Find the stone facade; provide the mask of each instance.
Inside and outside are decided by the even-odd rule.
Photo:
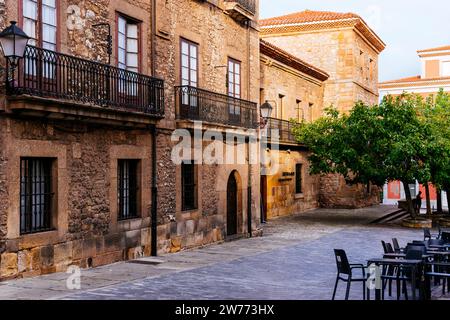
[[[165,119],[161,121],[161,125],[169,129],[184,129],[192,131],[195,125],[190,121],[181,119],[177,115],[174,87],[181,85],[181,49],[180,44],[182,38],[198,45],[198,88],[216,93],[227,94],[227,71],[228,57],[241,62],[241,98],[256,103],[259,99],[259,35],[256,27],[258,23],[257,11],[248,25],[234,19],[227,13],[225,0],[216,1],[169,0],[158,1],[156,27],[156,75],[166,80],[167,94],[167,110]],[[240,177],[238,202],[238,235],[248,235],[247,222],[248,201],[247,190],[250,185],[252,189],[251,209],[252,213],[252,234],[260,234],[259,222],[260,208],[258,165],[223,163],[197,165],[196,177],[198,182],[197,210],[183,211],[181,204],[181,166],[169,166],[170,173],[164,170],[166,184],[171,184],[176,191],[165,203],[176,207],[171,211],[172,221],[165,220],[165,224],[159,227],[158,235],[162,252],[176,252],[185,248],[190,248],[213,242],[225,240],[227,220],[227,182],[230,176],[236,173]],[[225,135],[226,126],[218,126],[212,123],[203,122],[202,133],[206,130]],[[211,143],[202,143],[203,152]],[[169,142],[173,147],[177,142]],[[247,143],[244,150],[248,150]],[[235,154],[239,147],[235,147]]]
[[[344,112],[351,110],[355,102],[360,100],[370,104],[378,104],[378,52],[368,45],[365,40],[352,29],[332,30],[327,31],[278,36],[263,36],[264,39],[287,51],[305,61],[326,71],[330,76],[325,85],[324,102],[324,107],[333,106]]]
[[[95,23],[109,23],[115,48],[117,39],[117,15],[121,15],[139,23],[140,55],[139,73],[165,79],[165,119],[144,119],[125,113],[111,115],[111,111],[88,110],[92,106],[71,104],[55,99],[43,100],[31,97],[21,97],[17,101],[0,92],[0,280],[66,270],[69,265],[89,267],[150,255],[152,239],[151,224],[152,194],[152,140],[156,139],[157,253],[174,252],[223,240],[227,237],[227,180],[232,175],[237,179],[237,220],[239,236],[260,235],[259,166],[247,164],[227,164],[197,165],[198,209],[186,212],[181,210],[181,167],[172,163],[172,132],[178,128],[192,130],[192,122],[184,120],[177,120],[174,87],[180,84],[180,37],[199,43],[199,87],[226,95],[227,57],[242,61],[242,99],[257,102],[259,97],[259,59],[258,12],[247,23],[240,21],[223,1],[157,0],[155,9],[151,7],[152,1],[136,0],[102,1],[80,0],[58,1],[58,16],[57,51],[90,60],[104,63],[108,61],[105,38],[109,29],[105,26],[94,27]],[[25,157],[40,157],[51,158],[54,195],[51,231],[29,234],[20,234],[20,159]],[[118,159],[138,160],[139,217],[131,220],[118,220]],[[10,19],[20,21],[18,1],[0,0],[0,27],[4,28]],[[13,105],[17,108],[39,110],[31,116],[22,117],[14,114]],[[69,107],[78,108],[76,117],[53,116]],[[223,133],[228,127],[205,123],[203,128]],[[249,202],[252,214],[252,230],[248,230],[247,221]],[[233,152],[249,152],[249,144],[245,143],[243,149],[236,145]],[[116,47],[111,58],[111,63],[117,66],[118,56]],[[51,109],[52,117],[44,117],[41,111]],[[152,136],[149,126],[156,126],[156,137]],[[248,199],[248,188],[252,188],[252,198]]]

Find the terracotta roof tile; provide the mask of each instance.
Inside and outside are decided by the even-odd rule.
[[[321,81],[328,80],[329,76],[326,72],[312,65],[305,62],[297,57],[274,45],[264,40],[260,40],[260,48],[261,54],[265,55],[299,71],[309,75]]]
[[[304,23],[311,22],[326,21],[330,21],[348,19],[361,19],[358,15],[351,13],[341,13],[325,11],[317,11],[305,10],[305,11],[293,13],[287,15],[260,20],[260,26],[270,26],[286,24]]]
[[[447,83],[448,82],[450,81],[450,77],[425,78],[423,78],[420,76],[412,76],[414,77],[410,77],[394,80],[392,80],[384,82],[379,83],[380,88],[392,88],[396,86],[397,85],[399,86],[407,84],[415,86],[432,85],[438,85],[443,82]]]
[[[359,15],[352,13],[341,13],[325,11],[313,11],[308,10],[300,12],[294,13],[282,16],[260,20],[261,32],[262,37],[269,36],[275,34],[283,34],[299,32],[307,32],[315,30],[319,30],[348,27],[355,28],[380,52],[384,50],[386,45],[372,29],[367,24]]]

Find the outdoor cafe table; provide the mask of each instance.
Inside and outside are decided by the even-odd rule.
[[[385,259],[404,259],[406,258],[406,254],[404,253],[387,253],[383,255],[384,260]],[[433,252],[431,253],[430,253],[422,255],[422,259],[434,258],[434,252]]]
[[[417,271],[422,269],[423,264],[423,260],[417,260],[395,259],[382,259],[377,258],[368,260],[367,266],[370,267],[373,263],[377,266],[399,266],[410,267],[412,271],[411,284],[413,289],[412,292],[412,296],[413,300],[416,300],[416,276]],[[377,300],[381,300],[381,292],[382,288],[376,288],[375,299]],[[422,290],[419,290],[419,298],[421,299],[423,298],[422,294]],[[370,300],[369,294],[367,298]],[[419,278],[422,279],[422,277]],[[369,289],[368,292],[369,293]]]

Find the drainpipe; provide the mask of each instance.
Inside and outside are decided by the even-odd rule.
[[[156,151],[157,153],[156,146],[156,126],[152,125],[150,128],[151,138],[151,159],[152,175],[151,198],[151,204],[152,202],[151,211],[151,256],[157,256],[157,205],[158,207],[157,198],[157,191],[158,193],[157,184],[157,162]]]
[[[252,237],[252,194],[251,173],[251,169],[252,169],[250,161],[251,157],[250,156],[250,135],[248,138],[247,150],[248,149],[247,155],[248,157],[248,174],[247,203],[247,225],[248,229],[249,237]],[[250,91],[251,82],[250,78],[251,72],[250,73],[251,62],[250,49],[251,51],[250,38],[250,21],[248,20],[246,21],[247,33],[247,62],[248,60],[247,69],[247,96],[250,101],[250,95],[251,89]]]
[[[151,22],[151,76],[155,76],[156,72],[155,68],[156,52],[156,0],[152,0],[151,17],[152,21]]]

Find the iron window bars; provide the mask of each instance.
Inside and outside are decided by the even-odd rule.
[[[52,229],[52,211],[54,194],[52,191],[52,159],[44,158],[21,158],[20,163],[20,234],[27,234],[48,231]]]
[[[138,160],[118,160],[118,204],[119,208],[118,213],[118,219],[123,220],[137,218],[138,216],[138,191],[139,191],[137,174],[138,168]]]

